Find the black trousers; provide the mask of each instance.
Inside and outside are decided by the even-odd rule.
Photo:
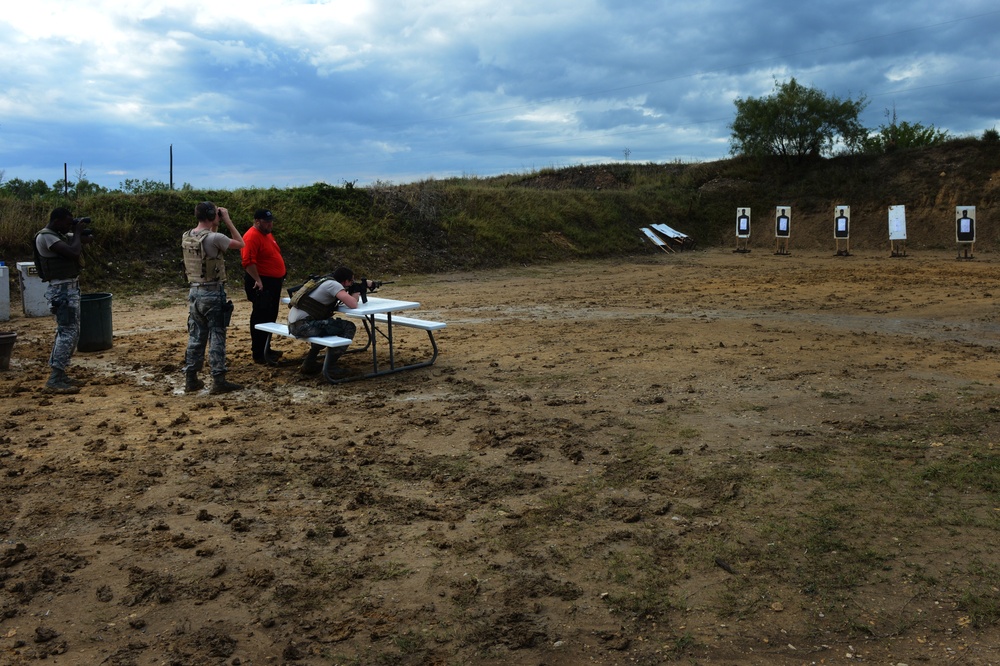
[[[276,322],[279,312],[284,277],[278,278],[260,276],[263,288],[259,291],[255,289],[255,280],[245,273],[244,278],[244,286],[247,298],[252,304],[252,310],[250,318],[250,327],[252,354],[255,360],[264,360],[265,350],[270,334],[266,332],[256,330],[255,326],[259,323],[271,323]]]

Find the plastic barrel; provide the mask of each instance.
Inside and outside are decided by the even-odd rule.
[[[80,325],[80,335],[77,349],[82,352],[98,351],[112,348],[113,335],[112,326],[112,294],[108,293],[81,294]]]

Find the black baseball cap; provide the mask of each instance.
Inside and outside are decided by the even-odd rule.
[[[254,215],[254,220],[260,220],[264,221],[273,222],[274,218],[272,213],[270,210],[262,209],[258,209]]]

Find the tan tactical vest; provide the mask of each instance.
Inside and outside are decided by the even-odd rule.
[[[290,307],[295,307],[304,311],[313,319],[326,319],[331,318],[339,303],[336,299],[329,305],[322,303],[311,297],[311,293],[323,283],[334,278],[325,276],[319,278],[311,279],[292,295],[290,302]]]
[[[197,232],[188,231],[183,234],[182,243],[185,271],[189,282],[193,284],[220,282],[226,282],[225,261],[221,254],[215,258],[207,257],[204,247],[203,241],[211,231],[205,230]]]

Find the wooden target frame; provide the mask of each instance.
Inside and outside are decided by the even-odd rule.
[[[775,254],[785,255],[789,254],[790,231],[791,225],[791,206],[785,205],[778,205],[775,210]]]
[[[837,205],[834,210],[834,225],[833,230],[836,243],[836,256],[850,256],[850,216],[851,218],[850,206],[844,205]]]
[[[907,238],[906,227],[905,205],[895,205],[888,208],[888,225],[891,257],[906,257],[906,242]]]
[[[976,236],[976,210],[975,206],[956,206],[955,212],[956,228],[956,241],[959,245],[958,259],[971,259],[975,257],[973,253]]]
[[[736,230],[737,246],[734,252],[745,253],[750,252],[749,245],[749,241],[751,233],[751,209],[748,207],[737,207]]]

